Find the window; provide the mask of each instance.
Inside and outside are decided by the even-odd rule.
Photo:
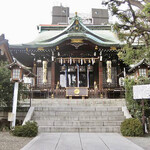
[[[20,69],[13,69],[13,79],[20,79]]]
[[[146,69],[139,69],[139,76],[143,76],[146,77]]]

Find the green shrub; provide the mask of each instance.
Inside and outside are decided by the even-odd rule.
[[[1,119],[0,122],[0,131],[9,131],[10,124],[9,121],[8,121],[5,119]]]
[[[38,127],[36,122],[26,122],[26,124],[22,126],[16,126],[12,132],[14,136],[29,137],[33,137],[37,135],[38,131]]]
[[[143,129],[142,124],[139,119],[131,118],[127,119],[126,120],[122,122],[121,127],[121,132],[123,136],[142,136],[143,134]]]

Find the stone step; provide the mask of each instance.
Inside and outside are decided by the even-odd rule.
[[[39,116],[37,117],[41,116],[45,117],[50,116],[122,116],[123,114],[123,112],[121,111],[103,111],[105,112],[101,111],[90,111],[84,112],[80,111],[76,112],[65,112],[57,111],[59,112],[55,111],[45,111],[47,112],[41,111],[35,111],[34,114],[34,116]]]
[[[83,100],[79,100],[73,99],[75,100],[61,99],[51,99],[47,100],[39,100],[37,104],[37,102],[31,104],[35,104],[34,111],[32,118],[32,120],[36,121],[38,124],[39,128],[39,132],[120,132],[120,128],[121,122],[125,119],[124,115],[122,111],[122,107],[124,104],[124,100],[110,100],[99,99]]]
[[[84,106],[125,106],[125,99],[83,99],[85,100],[81,99],[32,99],[32,106],[61,106],[59,105],[64,106],[81,106],[79,105]],[[23,103],[27,102],[25,101],[23,102],[21,103]]]
[[[121,121],[45,121],[47,120],[43,121],[37,120],[38,126],[45,126],[43,125],[48,126],[119,126],[121,125]]]
[[[119,134],[120,130],[120,126],[104,126],[98,127],[100,126],[92,127],[79,127],[65,126],[67,127],[61,126],[39,126],[38,131],[39,129],[39,133],[46,132],[102,132],[106,133],[107,131],[107,133],[112,132],[118,132]]]
[[[47,120],[47,121],[49,120],[58,121],[56,120],[60,121],[58,120],[63,121],[61,120],[66,121],[88,121],[86,120],[90,121],[88,120],[93,121],[97,120],[102,121],[122,121],[126,118],[123,116],[46,116],[48,117],[44,116],[46,117],[42,116],[33,116],[32,120],[38,121],[39,120],[44,120],[42,121]]]
[[[58,111],[56,112],[61,111],[61,112],[64,111],[69,112],[73,111],[77,112],[75,111],[80,111],[84,112],[89,111],[120,111],[123,109],[120,107],[110,107],[104,106],[106,107],[102,106],[104,107],[93,107],[95,106],[87,107],[88,106],[84,107],[83,106],[81,107],[82,106],[78,107],[73,107],[67,106],[69,107],[60,106],[62,107],[58,106],[60,107],[35,107],[35,111],[45,111],[43,112],[48,111]]]

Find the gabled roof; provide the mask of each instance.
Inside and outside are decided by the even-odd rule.
[[[32,68],[28,67],[27,67],[21,63],[15,58],[14,57],[14,61],[10,64],[7,66],[10,70],[13,66],[17,66],[23,69],[26,75],[31,77],[35,77],[36,75],[29,70]]]
[[[146,59],[142,59],[141,61],[136,64],[130,66],[132,67],[128,70],[129,74],[131,72],[139,66],[143,65],[150,66],[150,64],[147,63]]]
[[[122,44],[114,33],[110,30],[91,30],[82,23],[81,18],[76,15],[73,19],[69,26],[62,30],[55,30],[45,31],[41,32],[35,40],[31,42],[26,44],[18,45],[18,47],[22,46],[28,48],[48,47],[52,47],[57,45],[67,40],[74,38],[81,38],[85,40],[88,40],[92,42],[97,45],[106,47],[113,46],[119,47]]]

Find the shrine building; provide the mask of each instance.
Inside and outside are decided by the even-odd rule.
[[[37,38],[33,41],[29,43],[17,45],[9,45],[9,52],[13,58],[19,62],[19,64],[22,64],[30,69],[32,73],[36,75],[32,80],[32,91],[34,97],[41,97],[64,98],[118,98],[122,97],[124,93],[124,89],[120,83],[120,78],[124,76],[122,73],[125,67],[122,61],[118,59],[118,50],[121,49],[122,44],[119,40],[117,36],[112,30],[110,25],[108,25],[108,14],[106,10],[93,9],[93,16],[91,24],[85,24],[83,20],[76,12],[69,23],[66,20],[69,9],[63,7],[65,16],[61,15],[62,23],[59,23],[60,19],[54,12],[59,12],[59,8],[55,8],[53,11],[53,19],[52,24],[48,25],[42,24],[38,26],[39,34]],[[95,17],[100,13],[104,13],[101,18]],[[101,23],[101,19],[102,19],[104,23]]]

